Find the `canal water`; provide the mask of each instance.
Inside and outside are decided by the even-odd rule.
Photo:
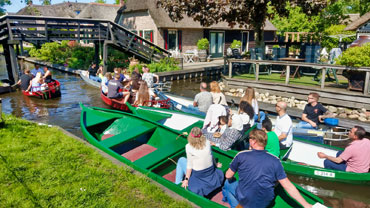
[[[108,107],[101,101],[100,97],[99,90],[87,84],[82,80],[78,76],[57,71],[53,71],[53,77],[61,82],[61,90],[62,96],[59,98],[45,101],[24,96],[20,91],[0,95],[3,100],[3,112],[27,119],[33,121],[53,125],[57,125],[78,136],[83,137],[80,128],[80,109],[79,104],[80,102],[88,106]],[[333,207],[344,207],[349,208],[356,207],[365,207],[370,208],[370,186],[362,185],[354,185],[329,182],[291,175],[289,175],[289,179],[324,199],[326,205]],[[188,80],[173,81],[171,92],[178,95],[189,97],[193,97],[199,90],[199,84],[202,80],[209,82],[220,78],[214,77],[212,78],[199,78]],[[6,72],[4,73],[5,68],[0,68],[0,79],[6,78]]]

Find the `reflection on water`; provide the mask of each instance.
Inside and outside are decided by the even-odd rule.
[[[108,107],[100,99],[99,89],[89,86],[77,76],[56,71],[52,71],[54,78],[61,82],[61,89],[62,97],[50,100],[42,100],[35,98],[30,98],[25,96],[19,91],[11,93],[0,95],[3,100],[3,113],[12,114],[33,121],[45,123],[53,125],[58,125],[72,133],[81,137],[83,136],[80,130],[80,113],[79,102],[89,106]],[[304,187],[324,199],[326,205],[334,207],[370,207],[370,189],[368,185],[361,185],[357,186],[348,184],[334,183],[289,175],[289,178],[294,182]],[[197,78],[190,80],[181,80],[173,82],[171,91],[175,94],[188,97],[194,97],[199,91],[199,83],[202,81],[211,82],[212,78]]]

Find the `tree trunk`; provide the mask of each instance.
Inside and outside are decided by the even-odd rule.
[[[264,34],[263,25],[261,24],[257,25],[255,25],[255,38],[256,48],[262,48],[264,52],[265,47],[264,38]]]

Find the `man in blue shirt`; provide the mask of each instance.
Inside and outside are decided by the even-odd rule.
[[[35,68],[31,70],[31,73],[34,78],[39,71],[43,76],[44,74],[44,70],[40,68],[41,67],[37,64],[35,64]]]
[[[293,184],[289,180],[286,175],[279,159],[275,156],[266,152],[264,149],[267,142],[267,136],[265,132],[261,130],[251,130],[249,142],[251,149],[245,151],[239,152],[233,160],[226,174],[226,181],[222,191],[224,196],[223,200],[228,202],[232,208],[236,207],[239,203],[243,207],[254,207],[252,208],[266,207],[274,200],[274,190],[277,180],[289,194],[292,197],[304,207],[312,207],[300,194]],[[239,181],[235,180],[234,175],[237,171],[239,175]]]

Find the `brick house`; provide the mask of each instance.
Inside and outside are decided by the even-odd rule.
[[[123,7],[117,12],[117,16],[115,22],[129,29],[155,44],[168,50],[178,50],[184,52],[188,50],[192,50],[197,48],[196,44],[199,39],[203,38],[207,38],[210,43],[209,53],[213,58],[218,57],[222,57],[234,39],[242,41],[242,50],[244,51],[255,46],[254,35],[254,31],[248,27],[240,28],[237,24],[234,28],[230,28],[226,22],[219,23],[208,27],[201,26],[200,23],[193,20],[185,15],[181,21],[177,22],[173,22],[169,17],[163,8],[157,8],[155,1],[139,0],[127,0],[124,7]],[[271,41],[275,39],[276,29],[268,19],[265,24],[264,33],[264,41]]]

